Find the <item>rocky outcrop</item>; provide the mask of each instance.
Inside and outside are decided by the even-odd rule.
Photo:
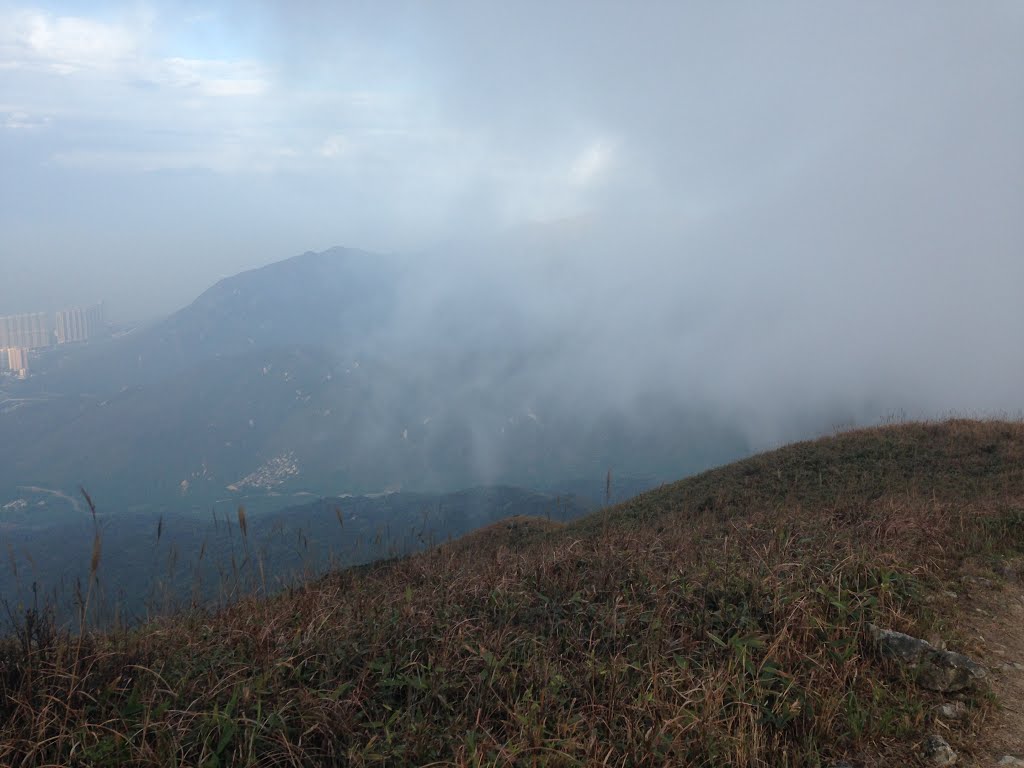
[[[951,693],[975,688],[985,678],[987,673],[984,667],[963,654],[937,648],[926,641],[896,631],[883,629],[871,624],[869,628],[873,642],[881,655],[894,660],[912,670],[916,683],[924,689],[944,693]]]

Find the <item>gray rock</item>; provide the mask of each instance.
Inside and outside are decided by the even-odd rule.
[[[988,675],[984,667],[966,656],[955,652],[934,649],[924,653],[921,661],[917,668],[916,679],[917,684],[928,690],[947,693],[972,689]]]
[[[966,706],[963,702],[957,701],[956,702],[946,703],[942,705],[937,709],[940,716],[947,720],[959,720],[964,718],[968,712]]]
[[[1001,766],[1019,767],[1024,766],[1024,759],[1019,758],[1011,755],[1006,755],[998,761],[998,765]]]
[[[885,630],[870,623],[869,628],[873,640],[881,655],[895,660],[914,670],[916,683],[925,689],[940,692],[955,692],[973,688],[987,675],[985,668],[962,654],[937,648],[926,641],[892,630]]]
[[[938,735],[931,735],[925,741],[922,750],[922,757],[933,765],[940,766],[948,766],[955,765],[958,760],[958,756],[945,739]]]
[[[894,659],[911,666],[919,664],[925,652],[934,648],[928,642],[897,631],[883,629],[873,624],[868,625],[872,639],[882,655]]]

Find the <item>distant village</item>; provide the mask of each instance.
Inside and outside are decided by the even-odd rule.
[[[0,317],[0,375],[24,379],[30,377],[33,357],[41,351],[54,346],[73,343],[81,343],[106,334],[107,328],[103,302],[94,305],[65,309],[53,313],[45,312],[25,313]]]

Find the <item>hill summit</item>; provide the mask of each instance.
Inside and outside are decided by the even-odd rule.
[[[5,764],[176,765],[840,765],[940,764],[944,749],[986,765],[1024,745],[997,698],[1020,685],[1021,670],[998,666],[997,643],[1023,651],[1019,627],[999,620],[1024,607],[1018,565],[1024,552],[1024,424],[959,420],[861,430],[779,449],[657,489],[566,526],[517,519],[413,557],[336,573],[272,599],[248,600],[218,613],[190,613],[117,634],[54,635],[31,616],[0,651],[0,762]],[[957,690],[928,688],[914,669],[925,652],[941,660],[965,658],[988,667]],[[905,636],[916,644],[917,662],[891,654],[878,638]]]

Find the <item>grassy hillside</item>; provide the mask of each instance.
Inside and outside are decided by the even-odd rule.
[[[184,615],[122,634],[60,639],[30,619],[0,652],[0,764],[181,765],[825,765],[847,758],[859,765],[917,764],[916,747],[931,726],[939,696],[917,689],[905,673],[876,657],[866,631],[867,623],[946,640],[952,648],[971,652],[970,632],[944,586],[964,569],[988,575],[1001,559],[1024,552],[1024,424],[954,421],[859,431],[779,449],[654,491],[565,527],[517,519],[415,557],[340,572],[270,600],[245,602],[221,613]],[[969,714],[947,737],[967,755],[992,700],[983,691],[965,696]]]

